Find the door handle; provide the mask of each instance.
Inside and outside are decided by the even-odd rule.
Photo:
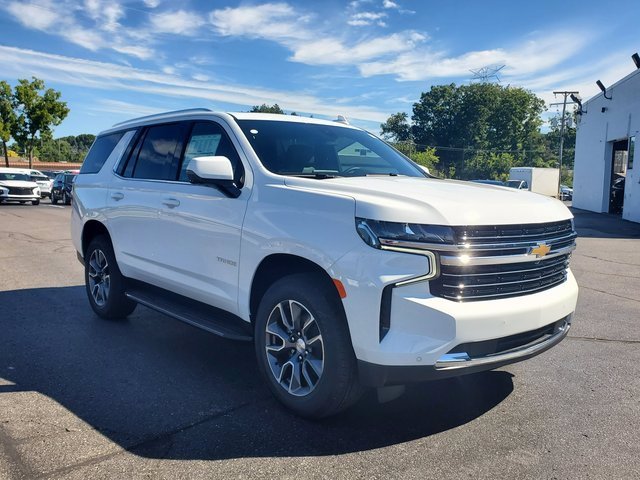
[[[180,205],[180,201],[178,199],[174,198],[164,198],[162,202],[162,204],[170,208],[174,208]]]
[[[124,198],[124,194],[120,192],[112,192],[111,194],[111,198],[117,201],[121,200]]]

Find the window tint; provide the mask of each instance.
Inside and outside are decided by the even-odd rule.
[[[111,134],[100,136],[95,140],[82,165],[80,173],[87,174],[94,173],[98,173],[124,134],[124,132],[119,132]]]
[[[195,157],[204,156],[225,156],[230,159],[234,170],[234,176],[237,182],[241,182],[243,169],[240,159],[236,151],[229,138],[221,126],[212,122],[196,122],[193,127],[185,152],[184,157],[180,171],[179,180],[184,181],[189,181],[186,173],[189,162]]]
[[[149,128],[141,146],[133,171],[133,178],[139,178],[165,180],[176,180],[178,175],[179,161],[184,137],[186,134],[186,124],[180,123],[178,124],[173,124],[154,126]]]

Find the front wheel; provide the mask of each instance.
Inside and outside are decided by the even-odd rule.
[[[136,307],[136,303],[130,300],[125,293],[125,280],[118,267],[110,240],[105,236],[100,235],[94,238],[90,243],[84,256],[85,270],[85,280],[86,290],[90,305],[96,314],[102,318],[111,319],[123,318],[131,314]]]
[[[34,200],[30,203],[33,203],[31,204],[35,206],[39,205],[40,201],[39,198],[38,200]]]
[[[70,195],[68,195],[65,191],[63,194],[63,200],[65,205],[70,205],[71,203],[71,199]]]
[[[357,367],[345,316],[336,291],[322,276],[314,274],[295,274],[280,279],[271,286],[260,302],[255,323],[255,348],[259,369],[271,391],[281,403],[303,417],[320,418],[335,414],[347,408],[359,398],[361,391],[357,377]]]
[[[57,198],[53,192],[52,191],[50,199],[51,203],[55,205],[58,201]]]

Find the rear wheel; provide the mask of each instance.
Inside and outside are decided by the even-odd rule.
[[[63,201],[65,205],[70,205],[71,203],[71,199],[70,195],[68,195],[65,191],[63,194]]]
[[[50,199],[52,204],[56,205],[58,201],[56,196],[52,191]]]
[[[281,403],[301,416],[312,418],[320,418],[335,414],[347,408],[359,398],[361,391],[357,378],[357,368],[346,320],[337,294],[319,274],[295,274],[280,279],[271,286],[262,299],[258,309],[255,325],[255,348],[259,368],[271,391]]]
[[[98,316],[108,319],[124,318],[134,311],[137,304],[125,296],[125,280],[118,267],[110,240],[104,234],[94,238],[89,244],[84,258],[86,291],[91,307]]]

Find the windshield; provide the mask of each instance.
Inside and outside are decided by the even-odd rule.
[[[507,181],[507,186],[513,188],[519,188],[521,184],[521,181],[519,180],[511,180]]]
[[[77,175],[65,174],[64,177],[64,182],[67,183],[72,183],[76,176]]]
[[[239,120],[238,123],[263,164],[271,172],[283,175],[306,176],[322,178],[380,175],[400,175],[416,177],[426,177],[425,173],[409,160],[384,142],[365,131],[337,126],[281,121],[251,120]]]
[[[27,174],[15,173],[0,173],[0,180],[14,180],[25,181],[29,181],[29,177]]]

